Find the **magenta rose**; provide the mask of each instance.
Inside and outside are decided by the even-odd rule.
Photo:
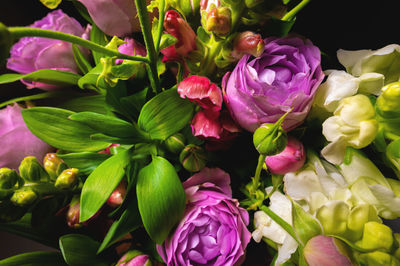
[[[22,117],[21,112],[22,108],[16,104],[12,105],[0,110],[0,168],[6,167],[13,169],[17,169],[21,161],[27,156],[35,156],[40,161],[42,160],[46,153],[53,151],[53,148],[32,134],[27,127]]]
[[[79,69],[74,59],[71,43],[63,41],[46,38],[34,37],[23,37],[10,49],[10,57],[7,62],[7,68],[22,74],[27,74],[42,69],[50,69],[78,73]],[[42,19],[34,23],[31,27],[63,32],[81,37],[88,35],[84,28],[75,19],[68,16],[60,10],[55,10]],[[29,88],[37,87],[46,90],[57,88],[57,86],[30,81],[21,80]],[[86,54],[89,52],[86,50],[81,50]]]
[[[253,132],[262,124],[275,122],[284,114],[292,109],[283,123],[283,128],[288,131],[300,125],[306,117],[310,109],[316,91],[324,76],[320,63],[320,50],[308,40],[304,40],[296,37],[279,38],[271,37],[264,40],[264,51],[258,58],[250,55],[244,55],[238,63],[232,73],[227,73],[224,77],[222,86],[224,91],[224,99],[235,121],[246,130]]]
[[[185,190],[188,203],[187,203],[184,216],[174,232],[163,244],[157,246],[157,250],[167,265],[231,265],[240,264],[244,259],[245,251],[246,247],[250,240],[251,235],[246,226],[250,220],[247,211],[239,207],[238,201],[232,198],[229,175],[220,169],[216,168],[212,169],[205,167],[202,171],[194,175],[183,183]]]

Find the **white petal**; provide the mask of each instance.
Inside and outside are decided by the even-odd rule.
[[[361,74],[361,60],[372,53],[372,50],[362,50],[352,51],[339,49],[337,52],[337,57],[340,63],[346,68],[348,72],[355,76],[360,76]]]
[[[395,195],[392,190],[384,186],[380,185],[370,185],[369,188],[370,188],[372,193],[383,207],[388,210],[381,213],[382,217],[388,219],[392,219],[400,217],[400,198]],[[389,212],[390,214],[385,214]]]
[[[284,240],[283,245],[278,247],[278,255],[276,260],[275,263],[276,266],[279,265],[283,264],[285,262],[290,259],[291,255],[297,250],[298,244],[290,235],[287,235],[286,239]]]
[[[361,80],[359,87],[359,91],[362,93],[371,94],[378,96],[381,94],[381,90],[384,85],[385,77],[385,76],[379,73],[375,73],[371,72],[373,73],[366,73],[361,75],[359,79]]]
[[[344,138],[343,137],[335,141],[330,143],[322,149],[321,154],[327,161],[333,164],[340,164],[343,162],[345,154],[346,148],[346,142]]]

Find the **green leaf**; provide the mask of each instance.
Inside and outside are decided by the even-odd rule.
[[[104,95],[95,95],[91,96],[82,96],[67,100],[64,101],[60,104],[57,107],[70,110],[70,111],[77,112],[81,112],[86,111],[93,112],[101,114],[107,114],[111,113],[111,111],[106,104]]]
[[[96,251],[101,244],[85,235],[75,234],[63,235],[65,236],[60,237],[59,242],[61,252],[64,259],[67,264],[76,266],[81,265],[110,265],[102,257],[96,255]]]
[[[177,43],[177,38],[169,34],[165,33],[163,35],[162,33],[160,44],[160,50],[161,50]]]
[[[170,89],[159,94],[146,103],[143,107],[138,120],[139,129],[140,128],[149,133],[151,138],[160,140],[164,140],[175,133],[181,130],[184,126],[188,124],[192,118],[194,109],[194,105],[187,100],[180,98],[176,90],[174,89]]]
[[[95,141],[90,139],[90,135],[94,134],[97,132],[82,123],[75,121],[69,120],[68,117],[75,113],[74,112],[62,109],[49,107],[36,107],[32,108],[21,110],[22,115],[27,126],[32,133],[52,146],[61,149],[68,151],[74,151],[78,152],[83,151],[96,151],[104,149],[111,144],[101,141]]]
[[[99,88],[105,89],[109,86],[103,82],[98,82],[98,78],[101,73],[102,73],[103,67],[101,64],[98,64],[82,77],[79,79],[77,85],[82,89],[91,89],[101,87]]]
[[[21,74],[11,73],[0,75],[0,84],[5,84],[14,82],[22,79],[49,84],[57,85],[61,86],[66,85],[74,85],[78,84],[78,80],[82,77],[79,75],[74,73],[63,71],[48,69],[43,69],[27,74]]]
[[[93,171],[97,167],[104,161],[110,157],[110,156],[111,155],[99,153],[83,152],[82,153],[78,153],[58,154],[58,156],[71,168],[77,168],[79,169],[79,173],[83,175],[90,175]]]
[[[87,73],[93,68],[82,53],[78,46],[74,44],[72,44],[73,56],[76,63],[78,67],[84,75],[85,74]]]
[[[183,215],[185,207],[185,193],[181,182],[172,164],[165,159],[161,157],[154,156],[152,162],[148,165],[139,171],[137,183],[137,194],[139,210],[141,215],[144,226],[153,241],[159,244],[163,242],[173,228],[180,220]]]
[[[295,232],[298,240],[304,245],[308,242],[308,240],[315,236],[323,234],[322,228],[319,222],[310,214],[303,210],[303,209],[300,205],[293,201],[292,202],[292,207],[293,227]]]
[[[136,200],[131,200],[128,204],[128,206],[119,219],[113,223],[103,241],[100,247],[97,252],[100,253],[111,245],[116,242],[122,237],[131,232],[137,229],[141,224],[141,219]]]
[[[107,45],[109,41],[107,35],[103,32],[94,24],[92,24],[92,28],[90,34],[90,40],[98,44],[103,46]],[[103,54],[95,51],[92,51],[93,57],[96,65],[98,65],[100,62],[100,58],[105,57],[107,56]]]
[[[20,254],[0,261],[0,265],[5,266],[41,266],[68,265],[64,261],[62,255],[58,252],[44,252],[41,251],[37,252],[33,252]]]
[[[146,102],[147,94],[149,90],[148,86],[146,88],[136,93],[129,96],[123,97],[120,100],[121,106],[122,104],[125,108],[123,109],[129,110],[130,117],[131,115],[136,121],[142,108]]]
[[[123,177],[125,173],[125,168],[130,160],[130,152],[126,150],[118,153],[109,158],[99,165],[89,176],[86,180],[83,186],[81,196],[81,204],[80,221],[82,222],[87,220],[93,216],[101,207],[104,204]]]
[[[99,141],[103,141],[112,143],[117,144],[132,145],[139,142],[146,141],[147,143],[147,141],[141,138],[132,137],[130,138],[125,138],[115,137],[109,136],[101,133],[98,133],[91,135],[91,139],[94,140]]]
[[[282,37],[288,34],[293,26],[295,22],[295,17],[293,20],[287,21],[282,20],[272,17],[268,20],[268,24],[269,26],[264,28],[264,32],[265,36],[275,36]]]

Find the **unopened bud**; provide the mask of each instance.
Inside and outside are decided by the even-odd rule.
[[[16,171],[8,168],[1,168],[0,171],[0,189],[10,189],[14,187],[18,180],[18,175]]]
[[[67,167],[62,159],[58,157],[56,153],[47,153],[45,157],[44,156],[43,164],[46,171],[49,175],[51,179],[52,180],[56,180],[56,179]]]
[[[77,183],[78,179],[77,175],[79,171],[79,170],[75,168],[71,168],[63,171],[57,178],[55,182],[55,187],[59,189],[69,189],[73,187]]]
[[[218,8],[216,7],[212,9],[207,13],[205,20],[203,18],[202,20],[206,24],[203,24],[203,25],[207,31],[215,33],[216,35],[223,36],[227,35],[230,31],[232,22],[230,9],[227,7],[220,7]]]
[[[395,82],[387,85],[383,87],[381,91],[381,95],[377,98],[376,104],[379,114],[384,117],[391,118],[398,117],[398,113],[400,112],[400,82]]]
[[[286,146],[287,142],[287,135],[281,126],[278,127],[274,124],[267,123],[262,125],[254,132],[253,137],[253,143],[255,147],[260,154],[269,156],[277,154],[283,151]]]
[[[19,167],[19,172],[22,178],[27,181],[33,182],[37,182],[44,179],[48,179],[48,175],[44,169],[40,164],[35,157],[31,156],[29,156],[24,158]]]
[[[332,237],[322,235],[318,235],[310,239],[306,244],[303,251],[304,252],[304,256],[309,266],[318,266],[322,265],[327,266],[333,266],[337,265],[344,266],[349,265],[349,266],[353,265],[350,259],[349,252],[345,244],[339,240]]]
[[[125,181],[121,181],[117,187],[115,189],[107,200],[107,204],[111,207],[115,208],[121,205],[126,195],[126,185]]]
[[[206,164],[206,159],[207,157],[205,152],[201,147],[191,144],[189,144],[184,148],[180,154],[179,158],[181,163],[186,170],[192,172],[197,172],[204,168]]]
[[[371,221],[372,222],[367,222],[364,226],[363,236],[361,240],[355,243],[362,248],[371,250],[378,249],[384,250],[389,252],[391,249],[394,242],[392,230],[387,226],[383,224],[377,222]]]
[[[79,197],[75,196],[76,197],[73,197],[70,203],[66,218],[67,219],[67,223],[70,228],[74,228],[76,229],[82,227],[82,225],[79,220],[80,216],[80,204]]]
[[[250,31],[246,31],[246,32],[239,33],[235,38],[233,44],[234,48],[232,52],[232,56],[237,59],[239,59],[245,54],[250,54],[254,56],[255,57],[259,57],[264,51],[264,42],[260,34],[256,34]]]
[[[0,22],[0,65],[2,65],[8,57],[9,55],[9,51],[12,44],[12,37],[8,29],[4,24]]]
[[[14,204],[18,206],[28,206],[34,203],[38,196],[37,195],[34,191],[27,189],[21,189],[23,190],[19,190],[15,191],[13,195],[11,196],[10,201]]]
[[[366,253],[362,253],[358,256],[358,260],[361,266],[362,265],[389,265],[393,266],[396,265],[400,265],[400,261],[398,259],[391,255],[387,253],[380,251],[373,251],[375,252]]]
[[[168,151],[172,152],[170,153],[178,154],[184,149],[185,145],[185,137],[183,134],[179,133],[176,134],[171,136],[165,140],[165,145]]]
[[[132,251],[128,251],[118,262],[116,266],[151,266],[152,264],[148,255],[144,254],[141,252],[137,250],[130,250]]]

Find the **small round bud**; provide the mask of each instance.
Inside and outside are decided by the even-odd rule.
[[[56,153],[47,153],[43,160],[43,162],[44,168],[49,175],[51,180],[56,180],[56,179],[67,167],[61,158],[58,157]]]
[[[125,181],[121,181],[115,189],[107,200],[107,203],[110,207],[115,208],[121,205],[126,195],[126,183]]]
[[[391,118],[398,117],[398,113],[400,112],[400,82],[395,82],[387,85],[383,87],[381,91],[381,95],[377,98],[376,105],[378,111],[380,115],[386,118]]]
[[[170,153],[179,154],[185,147],[185,137],[183,134],[179,133],[176,134],[171,136],[165,140],[165,145],[168,151],[172,152]]]
[[[1,168],[0,171],[0,189],[10,189],[14,187],[17,182],[19,178],[19,177],[16,171],[8,168]]]
[[[250,31],[246,31],[246,32],[239,33],[234,39],[232,55],[234,58],[239,59],[245,54],[250,54],[254,56],[255,57],[259,57],[264,51],[264,42],[260,34],[256,34]]]
[[[117,264],[119,266],[151,266],[152,264],[150,259],[148,255],[144,254],[141,252],[137,250],[130,250],[121,257]]]
[[[38,198],[37,194],[33,191],[29,189],[21,189],[23,190],[19,190],[15,191],[13,195],[11,196],[10,201],[14,204],[18,206],[28,206],[34,203],[37,198]]]
[[[361,240],[355,243],[362,248],[371,250],[378,249],[385,251],[390,251],[394,242],[393,234],[391,229],[387,226],[377,222],[371,221],[364,224],[363,236]]]
[[[33,182],[37,182],[44,179],[48,179],[48,175],[44,169],[40,164],[35,157],[31,156],[29,156],[24,158],[19,167],[19,172],[22,178],[27,181]]]
[[[179,159],[184,168],[188,171],[193,172],[197,172],[204,168],[206,164],[206,161],[207,157],[205,152],[201,147],[191,144],[189,144],[184,148],[180,154]]]
[[[68,209],[66,217],[67,223],[70,228],[74,228],[76,229],[82,227],[83,224],[79,222],[80,214],[80,203],[79,198],[78,196],[74,196],[71,201],[69,205],[69,209]]]
[[[71,168],[63,171],[57,178],[55,182],[55,187],[59,189],[69,189],[76,185],[76,184],[78,180],[77,173],[78,175],[79,170],[75,168]]]
[[[277,154],[281,152],[285,149],[287,142],[287,135],[281,126],[276,124],[267,123],[262,125],[254,132],[253,137],[253,143],[258,152],[262,155],[271,156]]]
[[[218,7],[220,8],[214,7],[216,8],[211,9],[206,16],[205,23],[205,27],[207,31],[215,33],[216,35],[223,36],[227,35],[230,31],[232,22],[230,9],[227,7]]]

